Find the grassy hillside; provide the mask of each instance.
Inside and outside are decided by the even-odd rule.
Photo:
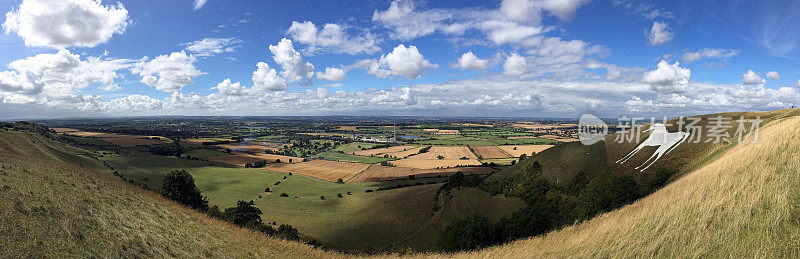
[[[800,183],[800,153],[794,151],[800,150],[800,117],[782,118],[774,117],[771,124],[762,128],[758,143],[744,142],[719,155],[717,159],[684,176],[658,191],[632,204],[582,223],[538,237],[460,255],[470,257],[514,257],[522,255],[529,257],[616,257],[658,256],[729,257],[778,257],[791,258],[800,256],[800,195],[797,187]]]
[[[82,164],[112,177],[111,171],[117,171],[126,178],[156,188],[165,174],[174,169],[186,169],[193,175],[198,187],[211,203],[222,208],[234,206],[237,200],[254,200],[263,213],[263,221],[293,225],[304,236],[318,240],[324,247],[345,251],[404,251],[410,248],[417,251],[434,250],[440,233],[449,222],[477,213],[490,216],[494,219],[509,215],[523,205],[520,199],[492,196],[478,190],[467,190],[456,192],[450,197],[435,198],[436,192],[441,184],[429,184],[441,179],[413,179],[375,183],[354,183],[338,184],[319,181],[299,175],[292,175],[260,169],[244,168],[142,153],[132,149],[122,149],[118,152],[89,151],[67,146],[27,131],[3,131],[0,144],[3,154],[12,154],[16,157],[29,159],[31,164],[53,159],[70,164]],[[380,191],[374,191],[381,187],[424,182],[426,185]],[[123,184],[137,192],[152,193]],[[60,196],[68,196],[69,190],[63,190]],[[264,187],[270,187],[271,193],[264,193]],[[125,213],[127,208],[120,208],[119,213]],[[290,197],[280,197],[284,192]],[[54,173],[61,177],[62,171]],[[434,211],[437,206],[444,208]]]
[[[125,183],[77,164],[91,162],[79,156],[81,151],[56,143],[30,132],[0,130],[0,219],[0,256],[5,257],[260,257],[279,256],[302,257],[324,257],[337,256],[303,244],[272,238],[213,219],[167,200],[153,193]]]

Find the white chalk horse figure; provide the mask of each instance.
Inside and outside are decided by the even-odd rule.
[[[677,132],[671,133],[666,130],[666,126],[661,123],[655,123],[648,129],[642,132],[652,131],[648,138],[646,139],[638,146],[628,154],[615,162],[622,164],[639,152],[642,148],[650,146],[658,146],[657,150],[641,165],[635,168],[640,171],[644,171],[657,161],[658,159],[667,154],[683,142],[689,137],[690,133],[686,132]]]

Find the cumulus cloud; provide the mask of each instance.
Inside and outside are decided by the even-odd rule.
[[[673,38],[674,34],[667,24],[662,22],[654,22],[648,34],[646,35],[651,44],[656,46],[661,45],[669,41]]]
[[[657,66],[656,70],[646,72],[643,76],[642,81],[650,85],[653,91],[671,93],[682,92],[688,87],[691,76],[691,72],[690,69],[681,67],[679,63],[670,64],[663,60],[662,59]]]
[[[116,33],[123,33],[128,24],[128,12],[120,2],[115,5],[101,5],[100,0],[24,0],[18,8],[6,13],[6,19],[3,25],[6,34],[13,32],[23,38],[26,46],[59,48],[70,47],[93,47],[101,43],[105,43]]]
[[[115,79],[119,76],[116,71],[130,66],[130,60],[122,59],[101,59],[97,57],[89,57],[83,60],[78,54],[73,54],[65,48],[54,54],[41,54],[11,62],[8,67],[15,71],[0,71],[0,90],[21,93],[30,95],[42,93],[52,96],[57,96],[70,94],[76,89],[83,88],[91,84],[98,83],[106,90],[113,90],[118,89]]]
[[[168,55],[161,55],[151,60],[146,57],[139,61],[131,70],[133,73],[138,74],[142,77],[141,82],[162,91],[171,92],[179,91],[183,87],[193,83],[192,78],[205,74],[193,66],[197,60],[195,57],[188,55],[183,51],[180,52],[174,52]]]
[[[235,52],[235,49],[239,43],[243,42],[242,41],[232,37],[230,38],[205,38],[201,40],[197,41],[190,42],[181,44],[187,46],[186,51],[193,54],[193,56],[204,57],[212,56],[216,54],[225,53]]]
[[[519,76],[523,75],[527,72],[528,68],[528,64],[524,57],[516,53],[512,53],[506,60],[503,66],[504,70],[503,74],[510,76]]]
[[[142,95],[129,95],[129,96],[113,99],[108,102],[99,104],[101,110],[106,111],[117,111],[132,112],[157,110],[162,108],[162,101],[148,96]]]
[[[553,29],[540,24],[541,17],[545,14],[551,14],[562,20],[568,20],[572,18],[579,7],[589,1],[583,0],[504,0],[497,9],[474,8],[470,9],[453,9],[443,8],[423,10],[418,10],[416,4],[412,1],[393,1],[387,10],[376,10],[373,14],[372,20],[391,30],[389,35],[396,39],[409,40],[438,32],[453,35],[461,35],[470,30],[476,30],[482,33],[491,41],[496,44],[515,44],[531,37]]]
[[[774,71],[770,71],[766,73],[766,78],[771,79],[777,80],[780,79],[780,76],[778,72]]]
[[[466,70],[481,70],[486,69],[489,65],[488,60],[479,58],[470,51],[461,55],[458,59],[457,64],[459,68]]]
[[[346,73],[343,69],[332,67],[327,67],[324,72],[318,72],[316,73],[316,77],[322,79],[332,81],[340,81],[344,79],[346,74]]]
[[[409,79],[415,79],[420,77],[424,69],[429,68],[436,68],[438,66],[429,62],[419,51],[416,46],[412,45],[408,47],[402,44],[398,44],[390,53],[382,55],[379,60],[362,60],[356,63],[355,67],[359,67],[365,69],[367,73],[372,74],[380,78],[385,78],[393,76],[403,76]]]
[[[718,48],[716,49],[705,48],[705,49],[699,51],[693,52],[687,52],[682,55],[682,59],[686,64],[691,63],[699,60],[716,58],[717,59],[727,59],[738,55],[739,51],[737,50],[731,50]]]
[[[281,76],[290,82],[298,81],[304,78],[307,78],[306,84],[310,84],[310,80],[314,75],[314,65],[308,62],[304,62],[299,52],[295,50],[292,40],[284,38],[276,45],[269,45],[269,50],[272,52],[274,61],[282,68]]]
[[[230,79],[226,79],[221,82],[216,86],[211,89],[217,89],[221,94],[230,95],[243,95],[247,94],[247,90],[244,86],[243,88],[240,82],[232,83]]]
[[[309,21],[301,23],[293,21],[287,33],[296,42],[307,45],[304,53],[310,54],[321,53],[344,53],[352,55],[364,53],[371,54],[381,50],[376,44],[377,36],[367,32],[360,36],[352,36],[347,34],[343,26],[336,24],[328,23],[323,25],[320,31],[316,25]]]
[[[285,79],[280,77],[275,69],[271,69],[267,63],[261,62],[257,62],[257,70],[252,73],[252,80],[254,83],[254,89],[258,91],[278,91],[287,89],[288,83]]]
[[[743,85],[764,85],[767,81],[761,77],[759,73],[755,73],[754,71],[750,70],[749,70],[745,73],[741,74],[742,82]]]

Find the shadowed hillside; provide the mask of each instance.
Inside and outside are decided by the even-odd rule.
[[[273,238],[219,221],[165,199],[159,195],[133,186],[76,164],[92,162],[70,152],[76,150],[27,131],[11,131],[3,129],[0,133],[0,216],[0,255],[5,257],[248,257],[288,256],[299,257],[328,257],[335,256],[304,244]]]

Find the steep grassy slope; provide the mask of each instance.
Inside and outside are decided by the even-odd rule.
[[[747,257],[797,258],[800,254],[800,195],[798,188],[800,182],[800,139],[800,117],[774,118],[772,123],[761,130],[759,141],[754,144],[745,141],[721,155],[715,160],[686,175],[660,190],[632,204],[585,222],[539,237],[518,241],[505,245],[459,255],[469,257],[632,257],[640,256]]]
[[[239,257],[293,256],[298,257],[324,257],[337,256],[302,244],[268,237],[213,219],[167,200],[151,192],[137,188],[76,164],[92,162],[75,155],[81,151],[57,144],[30,132],[0,130],[0,220],[0,257]]]

